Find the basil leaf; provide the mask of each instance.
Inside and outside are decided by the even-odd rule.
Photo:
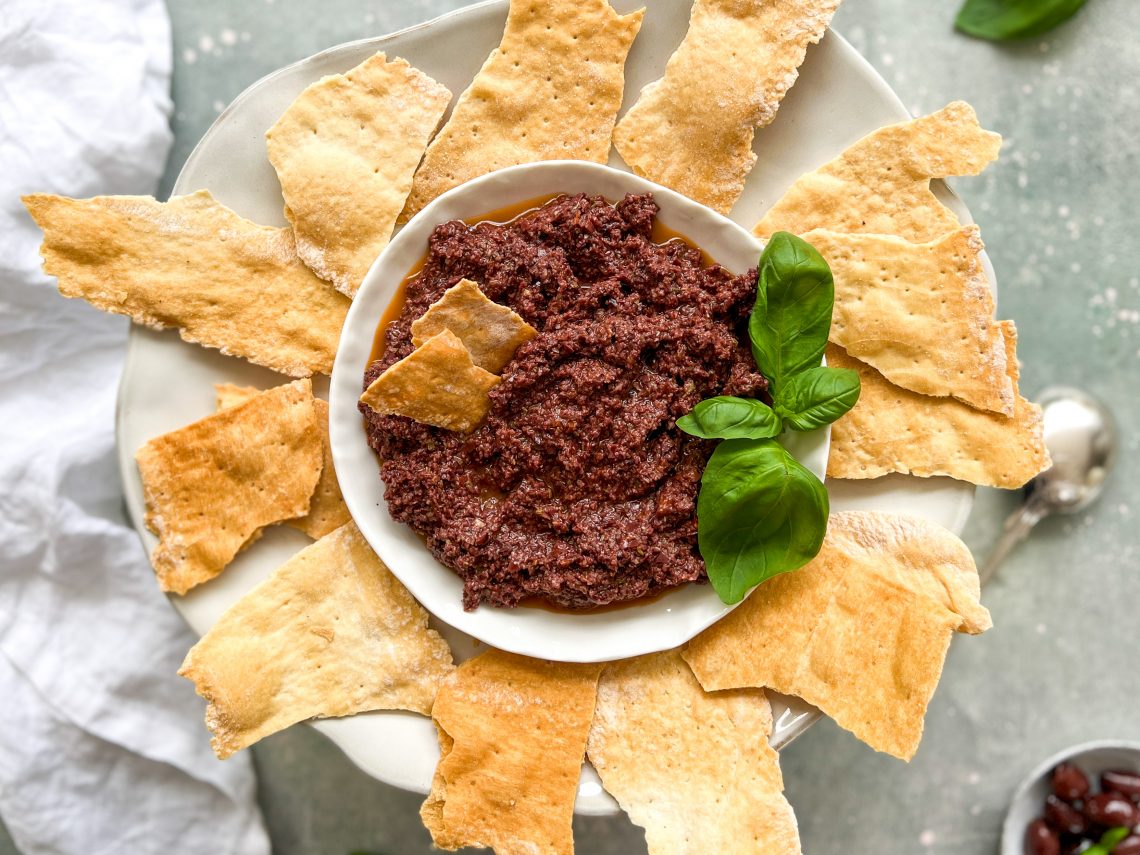
[[[698,541],[710,582],[724,603],[738,603],[752,587],[778,574],[800,568],[817,554],[823,543],[829,509],[828,495],[821,482],[772,439],[733,439],[720,443],[710,458],[703,475],[697,505]]]
[[[754,358],[760,370],[777,390],[794,374],[820,365],[830,330],[834,298],[834,282],[828,264],[812,246],[800,238],[787,232],[776,232],[769,241],[759,261],[757,299],[749,321],[749,334]]]
[[[959,31],[974,37],[996,41],[1029,38],[1041,35],[1069,19],[1085,4],[1086,0],[966,0],[958,14],[955,25]]]
[[[791,428],[800,431],[814,430],[837,420],[850,410],[858,400],[860,392],[860,378],[855,370],[818,367],[792,376],[780,388],[775,400],[776,413],[786,421]]]
[[[1098,842],[1084,851],[1083,855],[1110,855],[1116,846],[1120,842],[1131,833],[1131,829],[1127,827],[1115,827],[1108,830],[1103,834]]]
[[[772,409],[761,401],[728,396],[718,396],[698,403],[690,413],[678,419],[676,426],[687,433],[704,439],[767,438],[778,436],[782,429],[781,420]]]

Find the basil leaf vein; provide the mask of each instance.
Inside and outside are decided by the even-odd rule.
[[[819,366],[826,346],[831,324],[834,299],[834,282],[829,266],[817,250],[801,238],[786,232],[777,232],[770,238],[759,262],[757,297],[748,325],[752,352],[757,365],[776,391],[794,374]]]
[[[722,442],[713,453],[703,473],[698,501],[698,542],[711,584],[724,603],[738,603],[752,587],[774,576],[803,566],[819,552],[823,542],[829,509],[828,494],[820,481],[773,439],[732,439]]]
[[[699,402],[690,413],[677,420],[677,427],[689,434],[705,439],[726,439],[745,438],[758,439],[775,437],[783,430],[781,420],[773,410],[761,401],[729,396],[719,396]]]
[[[820,428],[839,419],[855,405],[859,397],[861,387],[858,374],[855,370],[824,367],[816,367],[792,376],[779,388],[775,400],[775,411],[795,430],[808,431]]]
[[[956,28],[963,33],[986,40],[1001,41],[1028,38],[1042,35],[1075,15],[1088,0],[967,0],[958,13],[955,23]]]

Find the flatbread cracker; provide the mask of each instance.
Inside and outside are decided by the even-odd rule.
[[[981,129],[972,106],[958,101],[928,116],[881,128],[851,146],[844,153],[819,169],[801,176],[755,227],[756,234],[766,237],[780,230],[801,234],[819,227],[840,232],[890,234],[918,243],[932,240],[961,225],[955,215],[930,191],[930,179],[979,174],[987,165],[997,159],[1001,144],[1001,136]]]
[[[492,650],[462,664],[441,686],[432,711],[439,733],[441,754],[430,793],[420,812],[437,848],[452,850],[467,846],[493,848],[496,853],[573,853],[571,820],[601,666],[547,662]]]
[[[298,519],[286,520],[286,524],[298,529],[315,540],[320,539],[351,520],[351,516],[342,496],[332,457],[328,431],[329,415],[329,404],[318,397],[314,401],[323,445],[323,463],[319,480],[312,496],[308,513]],[[215,384],[216,405],[219,410],[242,403],[259,392],[255,387],[244,387],[229,383]]]
[[[755,130],[773,122],[782,99],[794,83],[808,46],[821,40],[841,0],[695,0],[685,38],[669,60],[663,78],[644,87],[636,103],[617,124],[613,138],[618,152],[634,172],[671,188],[726,215],[742,193],[745,180],[757,158],[751,149]]]
[[[81,297],[104,311],[127,315],[135,322],[156,328],[179,328],[182,338],[296,377],[330,373],[349,300],[312,274],[296,256],[292,230],[263,227],[244,219],[214,200],[208,192],[201,191],[161,203],[149,197],[98,197],[82,200],[40,194],[22,197],[25,205],[45,235],[42,251],[45,272],[58,277],[60,292],[67,297]]]
[[[829,478],[868,479],[896,472],[924,477],[947,476],[979,485],[1010,489],[1019,488],[1051,464],[1044,442],[1041,408],[1020,396],[1017,386],[1016,330],[1012,321],[999,322],[1006,340],[1007,362],[1016,397],[1014,417],[978,410],[951,398],[931,398],[895,386],[874,369],[854,359],[836,345],[828,346],[827,361],[830,366],[858,371],[862,387],[858,404],[832,427],[827,474]]]
[[[310,381],[302,380],[277,387],[185,427],[150,440],[136,454],[147,509],[146,524],[160,539],[151,559],[162,590],[181,594],[217,575],[262,527],[306,514],[322,467],[321,435]]]
[[[804,698],[873,748],[909,761],[921,740],[925,710],[937,684],[952,634],[956,631],[977,634],[991,627],[990,615],[980,602],[980,585],[974,561],[965,545],[949,531],[921,518],[873,512],[848,512],[831,515],[825,544],[819,556],[799,571],[780,575],[760,586],[739,608],[693,640],[683,654],[706,691],[757,686]]]
[[[351,298],[371,265],[387,244],[412,185],[412,178],[428,141],[442,119],[452,96],[448,89],[399,58],[389,61],[381,51],[344,74],[329,76],[307,87],[266,134],[269,159],[277,171],[286,205],[285,212],[296,236],[298,256],[314,273]]]
[[[488,392],[500,382],[500,378],[474,365],[471,356],[457,335],[446,329],[425,342],[408,356],[386,369],[364,392],[360,400],[379,414],[407,416],[420,422],[459,432],[470,432],[486,417],[490,406]]]
[[[876,368],[892,383],[928,396],[952,396],[977,408],[1013,416],[1016,398],[1009,374],[1004,336],[994,317],[994,303],[979,256],[983,248],[977,226],[966,226],[927,244],[912,244],[894,236],[851,234],[817,230],[803,236],[828,262],[835,279],[835,303],[830,338],[852,356]]]
[[[605,0],[511,0],[505,31],[499,47],[492,52],[467,90],[461,95],[447,123],[430,144],[416,175],[401,221],[409,219],[436,196],[471,179],[503,167],[546,160],[571,159],[606,163],[609,154],[611,134],[623,96],[625,59],[641,24],[644,9],[620,17]]]
[[[429,307],[428,311],[411,325],[412,341],[417,348],[446,328],[458,336],[468,350],[475,365],[493,374],[498,374],[511,359],[519,346],[537,335],[537,331],[512,310],[487,298],[476,283],[465,278],[446,291],[440,299]]]
[[[223,759],[267,736],[300,721],[316,717],[344,716],[369,710],[397,709],[429,714],[439,684],[454,668],[447,643],[427,625],[428,615],[380,561],[354,524],[350,522],[298,553],[231,607],[189,652],[178,673],[194,682],[198,693],[208,701],[206,719],[215,752]]]
[[[676,650],[606,664],[599,682],[597,703],[586,750],[604,785],[634,822],[645,829],[649,855],[703,855],[707,853],[788,855],[801,852],[795,816],[784,795],[777,755],[768,742],[772,728],[771,708],[762,689],[744,689],[706,694]]]

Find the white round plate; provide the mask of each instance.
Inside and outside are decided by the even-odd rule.
[[[240,214],[262,224],[286,225],[279,187],[265,150],[264,133],[305,87],[325,75],[344,72],[379,50],[404,58],[458,94],[464,90],[502,34],[508,0],[491,0],[398,33],[338,46],[273,73],[248,88],[219,117],[189,157],[174,188],[178,195],[204,188]],[[757,164],[730,218],[749,228],[798,176],[822,164],[874,128],[909,118],[905,109],[881,76],[833,31],[809,51],[797,83],[787,95],[773,124],[756,133]],[[281,375],[182,341],[175,331],[160,332],[133,326],[121,383],[117,425],[120,465],[129,512],[149,552],[157,542],[144,526],[144,502],[133,453],[148,440],[210,414],[214,409],[214,383],[231,382],[267,388],[285,382]],[[377,712],[313,723],[367,773],[396,787],[427,793],[438,756],[435,730],[429,718],[401,712]],[[960,532],[972,503],[973,487],[949,479],[890,476],[872,481],[829,483],[833,509],[869,508],[922,515]],[[240,556],[217,579],[171,601],[196,633],[206,633],[223,611],[310,541],[291,527],[276,526]],[[687,28],[691,0],[654,0],[627,60],[624,112],[643,86],[659,77]],[[786,745],[819,717],[817,711],[800,701],[773,696],[773,746]],[[576,809],[583,814],[609,814],[618,810],[589,767],[584,768]],[[475,651],[469,636],[438,623],[459,660]],[[947,189],[936,190],[964,222],[970,213]],[[612,0],[623,14],[644,5],[640,0]],[[623,168],[615,154],[610,165]]]
[[[1140,743],[1108,740],[1100,740],[1069,747],[1043,761],[1023,780],[1014,794],[1002,828],[1001,855],[1023,855],[1025,834],[1030,822],[1042,815],[1045,799],[1051,791],[1051,771],[1063,761],[1075,764],[1095,783],[1103,771],[1121,769],[1140,772]]]
[[[686,585],[651,600],[611,610],[580,614],[525,607],[506,609],[485,606],[466,612],[462,605],[463,580],[433,557],[417,534],[389,515],[375,455],[368,445],[358,405],[363,378],[374,343],[377,325],[407,273],[425,254],[432,229],[443,222],[468,219],[547,195],[582,192],[618,201],[628,193],[654,193],[661,224],[686,236],[732,273],[740,274],[755,266],[763,245],[747,229],[682,195],[623,170],[583,161],[554,161],[504,168],[466,183],[438,197],[411,220],[378,257],[354,299],[342,331],[330,386],[330,424],[331,446],[342,492],[357,525],[384,562],[429,612],[446,623],[494,647],[529,656],[558,661],[591,662],[620,659],[678,647],[730,611],[708,585]],[[806,434],[790,432],[784,442],[800,462],[823,480],[827,460],[829,429]]]

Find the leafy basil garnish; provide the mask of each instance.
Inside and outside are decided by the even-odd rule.
[[[698,543],[712,585],[724,603],[738,603],[752,587],[780,573],[797,569],[812,559],[821,548],[827,525],[828,495],[822,483],[775,440],[784,427],[812,431],[838,419],[855,405],[860,389],[857,372],[820,366],[830,331],[834,299],[834,282],[828,264],[812,246],[794,235],[778,231],[769,241],[759,261],[757,296],[748,326],[752,352],[760,371],[768,380],[774,408],[755,400],[721,396],[698,403],[693,411],[677,420],[677,427],[700,438],[725,440],[714,451],[703,473],[697,505]]]
[[[748,325],[754,359],[773,387],[778,389],[789,376],[820,365],[828,339],[834,300],[834,283],[830,269],[823,257],[807,242],[786,232],[778,232],[771,237],[761,257],[758,272],[757,298]]]
[[[1131,833],[1131,828],[1121,826],[1109,829],[1103,834],[1097,843],[1088,848],[1083,851],[1083,855],[1111,855],[1118,843],[1119,843]]]
[[[816,367],[792,376],[778,389],[775,400],[775,411],[792,428],[799,431],[808,431],[820,428],[839,419],[855,405],[860,393],[860,382],[858,373],[853,370]]]
[[[705,439],[763,439],[777,436],[783,429],[781,420],[769,406],[758,400],[727,396],[719,396],[702,401],[688,414],[677,420],[677,427],[689,434]]]
[[[799,568],[812,559],[822,546],[829,509],[828,495],[821,482],[773,439],[735,439],[722,442],[714,451],[704,471],[697,509],[699,546],[711,584],[724,603],[738,603],[752,587],[780,573]]]
[[[975,37],[996,41],[1001,41],[1034,37],[1042,35],[1070,18],[1085,4],[1086,0],[967,0],[959,11],[955,24],[959,31]]]

